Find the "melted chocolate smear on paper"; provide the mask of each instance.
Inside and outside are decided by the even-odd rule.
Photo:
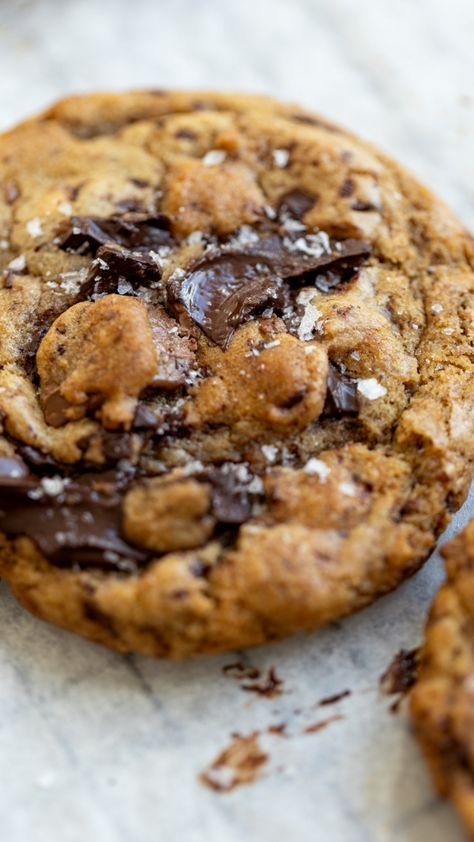
[[[270,308],[282,309],[286,303],[286,291],[282,280],[270,265],[259,256],[243,252],[229,252],[218,253],[200,260],[183,280],[171,281],[168,290],[168,304],[178,316],[183,309],[211,340],[221,347],[226,348],[238,326],[244,322],[252,313]]]
[[[259,734],[257,731],[247,735],[234,734],[228,747],[221,752],[204,772],[200,774],[199,778],[202,783],[217,792],[223,793],[229,792],[238,786],[252,783],[260,776],[263,767],[267,762],[269,758],[268,754],[262,750],[258,741]]]
[[[183,309],[211,340],[225,350],[236,329],[253,313],[269,309],[282,310],[289,302],[289,288],[282,281],[315,280],[317,275],[325,272],[325,287],[326,291],[347,278],[371,251],[370,243],[360,240],[349,240],[329,245],[329,251],[325,249],[323,239],[303,240],[308,249],[296,247],[297,240],[271,235],[238,251],[234,249],[223,249],[199,260],[190,270],[184,279],[176,279],[170,283],[168,290],[168,304],[179,317]]]
[[[118,475],[114,472],[99,474],[87,474],[78,481],[62,480],[62,487],[54,487],[56,478],[40,480],[31,473],[22,461],[12,458],[2,458],[0,462],[0,529],[13,536],[26,535],[33,540],[45,557],[58,566],[95,566],[129,572],[135,570],[137,565],[146,561],[147,555],[141,550],[125,542],[120,535],[122,497]]]
[[[323,416],[329,417],[337,415],[358,415],[359,407],[357,384],[356,380],[344,374],[333,364],[329,362],[327,385],[327,391],[326,400],[323,412]]]
[[[146,214],[129,212],[122,215],[112,216],[108,218],[74,216],[64,224],[58,233],[59,241],[59,247],[64,250],[90,254],[95,255],[100,246],[111,243],[117,244],[134,251],[146,251],[154,250],[164,245],[171,246],[173,241],[170,231],[171,221],[163,214],[156,214],[152,216]]]
[[[416,682],[419,663],[419,649],[415,648],[410,650],[402,649],[396,654],[388,667],[382,675],[379,682],[382,694],[389,696],[394,695],[399,696],[392,705],[390,709],[393,713],[397,712],[403,699]]]

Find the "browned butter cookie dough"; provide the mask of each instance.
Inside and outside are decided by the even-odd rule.
[[[43,618],[119,650],[176,658],[261,643],[316,626],[359,609],[418,569],[449,518],[463,500],[472,474],[474,443],[473,328],[474,249],[472,239],[448,210],[401,168],[359,139],[298,107],[255,96],[154,91],[69,98],[0,137],[0,530],[0,571],[22,604]]]
[[[470,839],[474,839],[474,519],[465,530],[442,549],[447,571],[447,580],[436,595],[427,624],[424,645],[421,650],[418,679],[410,699],[412,721],[430,768],[434,782],[440,794],[451,799],[467,827]]]

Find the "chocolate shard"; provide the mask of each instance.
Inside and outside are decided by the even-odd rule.
[[[300,221],[306,213],[318,202],[318,195],[301,189],[294,189],[284,194],[279,200],[277,210],[279,216],[288,215]]]
[[[109,569],[131,571],[148,558],[142,550],[127,543],[121,536],[121,506],[122,496],[117,485],[109,482],[101,482],[100,475],[87,475],[82,482],[75,482],[58,476],[40,479],[29,472],[25,465],[18,460],[3,458],[0,462],[0,529],[11,536],[25,535],[34,541],[44,556],[58,566],[97,566]]]
[[[109,243],[97,249],[96,258],[90,268],[86,279],[81,290],[81,297],[95,298],[99,296],[113,293],[124,294],[132,294],[137,287],[157,284],[161,278],[162,272],[157,262],[147,254],[137,251],[133,251],[115,243]]]
[[[329,362],[327,385],[327,394],[323,415],[330,416],[341,414],[352,415],[356,415],[359,410],[359,404],[356,380],[344,374],[333,364]]]
[[[262,239],[249,247],[248,253],[257,256],[271,264],[275,272],[285,280],[297,280],[304,277],[305,282],[309,274],[319,274],[328,270],[336,271],[340,276],[343,271],[355,268],[371,254],[371,244],[364,240],[349,239],[341,241],[331,241],[324,232],[318,232],[293,239],[274,235]]]
[[[64,250],[76,251],[95,255],[100,246],[110,243],[115,243],[131,250],[143,250],[148,251],[156,249],[164,245],[170,246],[173,241],[170,232],[170,219],[163,214],[157,214],[153,215],[129,212],[107,218],[74,216],[64,224],[58,233],[59,241],[59,247]]]
[[[236,329],[249,316],[254,312],[270,308],[284,308],[286,301],[286,291],[282,280],[269,263],[259,255],[254,255],[247,252],[235,252],[230,250],[217,252],[198,261],[183,280],[179,279],[171,282],[168,288],[168,304],[178,316],[183,308],[208,337],[222,348],[226,348]]]

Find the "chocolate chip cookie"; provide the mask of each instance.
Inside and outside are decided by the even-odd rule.
[[[119,650],[178,657],[257,644],[315,627],[361,608],[414,572],[425,559],[452,512],[463,502],[472,473],[474,450],[473,331],[474,241],[445,207],[396,164],[349,133],[300,108],[253,96],[154,91],[70,98],[0,137],[0,418],[0,571],[22,604],[41,617]]]
[[[411,714],[417,735],[429,765],[434,782],[440,794],[451,799],[471,834],[470,838],[474,838],[474,519],[465,530],[441,550],[446,562],[447,580],[436,595],[427,624],[424,646],[421,651],[418,679],[410,699]]]

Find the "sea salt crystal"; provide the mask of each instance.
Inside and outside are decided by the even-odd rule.
[[[302,341],[308,341],[312,339],[315,331],[318,326],[318,322],[321,316],[321,313],[315,305],[308,303],[305,308],[305,310],[298,328],[298,338]]]
[[[26,266],[26,260],[25,255],[21,254],[15,258],[10,261],[7,268],[15,272],[24,270]]]
[[[88,273],[85,267],[75,271],[60,273],[59,276],[61,289],[67,294],[74,295],[78,293],[86,278]]]
[[[0,242],[0,249],[2,250],[6,250],[9,248],[9,244],[7,240],[5,239],[1,239]]]
[[[289,218],[285,218],[282,223],[282,227],[285,231],[290,232],[300,232],[306,230],[306,226],[300,221],[295,219]]]
[[[342,494],[349,496],[355,496],[356,492],[356,488],[355,487],[352,483],[348,482],[343,482],[339,484],[339,489]]]
[[[63,492],[64,488],[67,483],[67,481],[58,476],[54,477],[44,477],[41,481],[41,485],[45,493],[51,496],[57,496]]]
[[[311,475],[317,475],[321,481],[321,482],[325,482],[330,472],[330,467],[326,463],[321,460],[314,457],[311,457],[306,464],[303,469],[304,472]]]
[[[197,460],[192,460],[185,465],[183,469],[183,476],[189,476],[193,474],[201,472],[203,469],[203,463]]]
[[[41,221],[37,216],[27,222],[26,225],[27,230],[30,235],[35,238],[39,237],[43,233],[42,228]]]
[[[361,394],[369,400],[375,400],[386,395],[387,391],[385,387],[378,382],[375,378],[358,379],[357,389]]]
[[[349,355],[350,357],[356,361],[360,361],[360,356],[359,352],[355,351],[352,351]]]
[[[442,333],[448,336],[452,335],[454,333],[454,329],[452,328],[444,328],[442,331]]]
[[[264,344],[264,348],[265,350],[277,347],[281,344],[280,340],[276,339],[275,340],[269,341],[265,343]]]
[[[222,150],[213,149],[208,151],[202,158],[202,162],[206,167],[215,166],[223,163],[226,158],[226,153]]]
[[[59,212],[65,216],[72,216],[73,212],[73,208],[69,202],[63,201],[58,206],[58,208]]]
[[[254,494],[259,494],[263,493],[264,485],[262,480],[259,476],[254,476],[250,483],[247,486],[247,492]]]
[[[280,149],[282,148],[273,150],[273,158],[275,165],[279,168],[284,168],[287,166],[289,159],[289,151],[286,149]]]
[[[131,283],[122,277],[117,284],[117,293],[120,295],[126,295],[133,292],[133,287]]]
[[[187,243],[190,245],[200,245],[202,244],[203,236],[203,232],[199,231],[193,231],[187,238]]]
[[[439,304],[440,303],[436,303],[431,306],[432,313],[440,313],[444,310],[443,305]]]
[[[266,460],[271,463],[275,462],[278,452],[278,448],[273,445],[262,445],[261,448],[263,454]]]

